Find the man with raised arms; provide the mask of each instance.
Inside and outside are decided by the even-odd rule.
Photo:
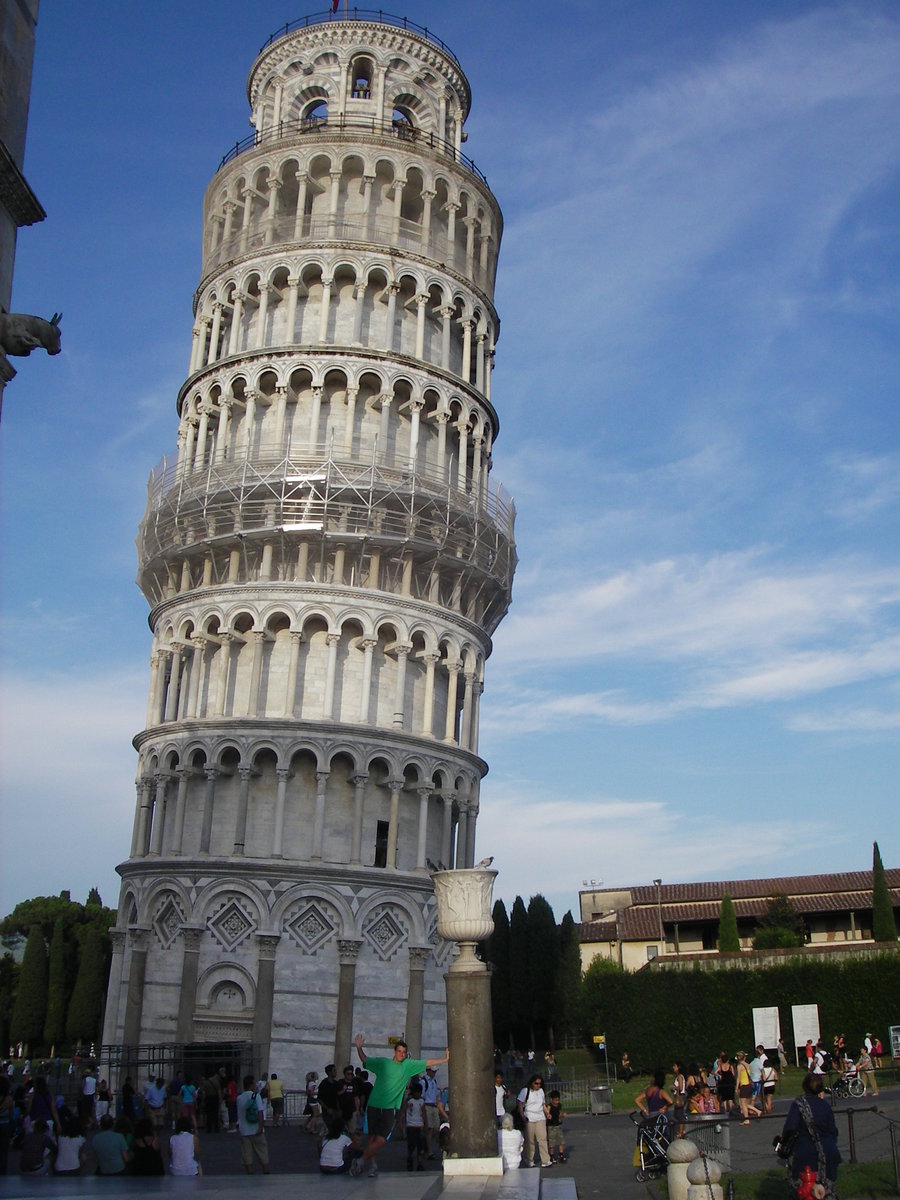
[[[409,1059],[406,1042],[397,1041],[392,1058],[368,1057],[363,1048],[363,1035],[358,1033],[354,1041],[361,1062],[368,1072],[376,1074],[376,1081],[370,1095],[366,1113],[368,1143],[361,1159],[356,1159],[351,1165],[351,1174],[358,1175],[367,1167],[369,1176],[376,1176],[378,1172],[376,1156],[391,1134],[401,1105],[406,1086],[410,1079],[423,1073],[427,1068],[436,1067],[449,1061],[449,1048],[443,1058],[423,1060]]]

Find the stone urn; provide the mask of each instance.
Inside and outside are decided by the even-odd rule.
[[[492,903],[492,889],[498,871],[482,869],[461,869],[435,872],[432,876],[438,913],[437,932],[445,940],[457,942],[460,950],[459,957],[449,969],[461,971],[484,967],[475,954],[475,945],[493,934]]]

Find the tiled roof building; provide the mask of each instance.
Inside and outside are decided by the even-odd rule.
[[[742,948],[749,950],[757,924],[773,896],[785,894],[804,921],[810,945],[861,943],[872,940],[872,871],[865,871],[747,880],[650,884],[626,888],[585,888],[579,892],[581,923],[579,927],[583,968],[599,955],[610,958],[635,971],[660,955],[716,954],[719,916],[723,895],[729,895],[734,905]],[[900,916],[900,868],[885,871],[896,914]]]

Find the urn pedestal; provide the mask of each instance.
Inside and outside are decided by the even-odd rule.
[[[461,951],[446,973],[448,1041],[450,1050],[449,1079],[451,1128],[451,1152],[443,1165],[445,1175],[503,1175],[502,1159],[499,1155],[493,1099],[493,1034],[489,969],[475,954],[475,945],[493,933],[491,913],[493,883],[498,872],[474,869],[436,872],[433,876],[438,913],[437,933],[444,939],[457,942]]]

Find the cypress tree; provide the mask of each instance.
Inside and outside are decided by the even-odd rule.
[[[510,1044],[509,996],[510,995],[509,968],[510,925],[504,902],[498,899],[494,904],[492,911],[494,931],[487,943],[486,954],[487,961],[491,964],[491,990],[493,1033],[495,1044],[505,1050]]]
[[[20,970],[16,997],[11,1020],[10,1036],[12,1041],[25,1043],[34,1048],[42,1038],[47,1009],[48,965],[46,946],[40,926],[36,924],[30,929]]]
[[[529,1034],[531,1007],[529,993],[529,936],[527,911],[521,896],[516,896],[510,916],[509,961],[509,1020],[517,1047],[522,1049]]]
[[[49,978],[47,1000],[47,1009],[43,1033],[44,1042],[48,1049],[61,1042],[65,1035],[66,1003],[66,951],[64,925],[62,918],[58,918],[55,924],[50,948],[49,963]]]
[[[69,1006],[66,1029],[69,1039],[76,1043],[80,1041],[87,1042],[98,1039],[100,1034],[100,1023],[107,980],[107,965],[102,934],[97,929],[90,929],[87,934],[80,959],[78,973]]]
[[[531,898],[527,909],[529,954],[528,959],[529,992],[531,1001],[530,1045],[535,1046],[535,1029],[546,1034],[546,1043],[550,1049],[554,1049],[554,1005],[559,959],[559,936],[552,908],[543,896],[539,894]]]
[[[872,932],[874,940],[880,942],[897,941],[897,934],[891,895],[887,883],[878,844],[876,841],[873,845],[873,913]]]
[[[581,1023],[581,1001],[582,971],[579,932],[571,912],[566,911],[559,928],[559,965],[556,976],[554,1025],[557,1036],[565,1040],[578,1034]]]
[[[739,952],[741,948],[734,905],[729,895],[725,893],[722,898],[719,917],[718,946],[719,951],[723,953],[730,952]]]

